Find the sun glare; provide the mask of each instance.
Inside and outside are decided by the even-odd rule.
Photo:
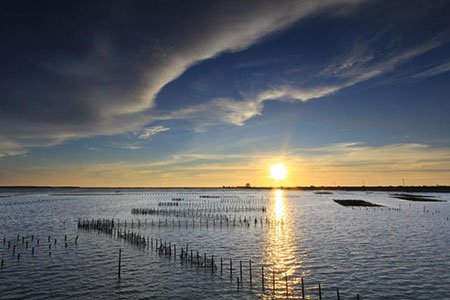
[[[270,173],[271,171],[270,177],[278,181],[285,178],[287,173],[285,166],[282,164],[275,164],[277,165],[273,165],[270,169]]]

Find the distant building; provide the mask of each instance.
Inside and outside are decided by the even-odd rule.
[[[245,187],[248,188],[252,187],[251,186],[250,183],[246,183]]]

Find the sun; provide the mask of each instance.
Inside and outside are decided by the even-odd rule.
[[[270,167],[270,177],[278,181],[285,178],[287,174],[287,171],[284,165],[282,164],[277,164]]]

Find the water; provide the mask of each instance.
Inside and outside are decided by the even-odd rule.
[[[388,193],[339,192],[329,195],[319,195],[309,191],[229,190],[79,190],[41,190],[25,193],[2,193],[0,199],[0,259],[4,259],[5,265],[0,271],[0,299],[71,299],[117,299],[121,298],[188,299],[253,299],[257,298],[278,299],[301,299],[301,278],[305,279],[306,299],[318,299],[318,283],[321,283],[323,299],[336,299],[336,286],[340,289],[341,299],[356,299],[356,293],[360,293],[362,299],[450,299],[450,234],[450,202],[430,203],[404,201],[391,198]],[[177,258],[160,255],[154,250],[141,248],[111,236],[77,228],[77,218],[102,218],[127,220],[128,230],[176,244],[178,253],[188,243],[190,248],[214,257],[219,266],[221,256],[224,260],[224,271],[198,268]],[[255,207],[265,205],[268,211],[220,212],[233,217],[253,216],[249,226],[237,222],[236,226],[219,226],[219,222],[199,225],[199,217],[181,217],[131,214],[131,208],[181,209],[181,207],[158,206],[158,202],[172,202],[171,198],[183,198],[179,205],[189,203],[197,208],[208,203]],[[384,205],[393,209],[347,208],[334,203],[332,199],[360,199]],[[239,260],[243,265],[243,284],[238,291],[236,279],[239,274]],[[117,277],[118,251],[122,248],[121,281]],[[265,293],[262,292],[261,266],[265,266]],[[233,279],[231,282],[228,267],[230,257],[233,261]],[[249,282],[249,260],[252,260],[252,287]],[[272,223],[261,226],[260,217],[269,218]],[[29,250],[20,242],[23,235],[30,244]],[[52,253],[49,257],[48,236],[52,236]],[[450,194],[434,194],[441,199],[450,199]],[[185,219],[196,224],[185,227]],[[16,255],[12,254],[12,245],[17,245]],[[68,236],[68,248],[64,243],[64,235]],[[31,256],[31,245],[35,246],[35,255]],[[200,196],[218,196],[221,198],[201,198]],[[79,235],[78,243],[74,244],[74,238]],[[141,221],[141,227],[137,229],[137,220]],[[6,246],[11,240],[11,250]],[[259,223],[253,224],[255,216]],[[160,218],[163,226],[157,225]],[[35,245],[38,237],[41,244]],[[19,262],[17,253],[22,253]],[[272,284],[275,275],[275,290]],[[131,230],[131,219],[135,225]],[[31,243],[31,235],[36,236]],[[288,289],[286,294],[286,276]]]

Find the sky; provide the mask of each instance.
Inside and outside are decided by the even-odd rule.
[[[249,183],[254,186],[363,185],[450,185],[450,1],[379,0],[187,1],[3,1],[0,6],[0,185],[146,186],[151,187],[186,186],[235,186]],[[287,178],[277,181],[269,177],[271,166],[279,163],[286,165]]]

